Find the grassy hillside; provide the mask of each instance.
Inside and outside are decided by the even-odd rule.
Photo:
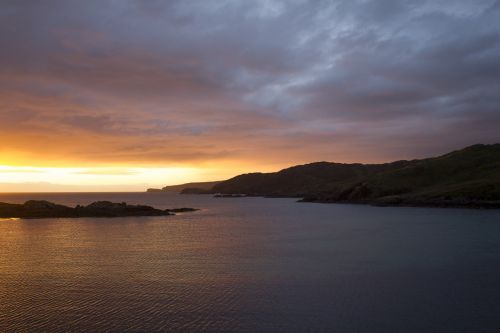
[[[438,157],[419,160],[401,161],[383,164],[347,164],[320,162],[292,167],[275,173],[255,173],[241,175],[217,184],[212,188],[212,192],[229,193],[242,193],[252,195],[302,197],[307,201],[334,202],[368,202],[382,204],[426,204],[449,205],[472,205],[494,201],[500,201],[500,144],[493,145],[476,145]]]

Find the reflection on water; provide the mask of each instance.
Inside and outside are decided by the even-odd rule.
[[[155,331],[245,331],[426,332],[490,332],[500,330],[500,211],[406,208],[380,208],[352,205],[299,204],[290,199],[240,198],[214,199],[209,196],[188,196],[126,193],[122,194],[74,194],[0,195],[0,201],[15,202],[41,198],[68,205],[87,204],[98,199],[150,205],[161,208],[184,207],[202,208],[199,212],[163,217],[20,220],[0,220],[0,332],[39,331],[63,332],[72,331],[150,332]]]

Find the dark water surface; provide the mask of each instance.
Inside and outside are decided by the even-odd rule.
[[[86,204],[96,200],[125,201],[129,203],[149,204],[159,208],[194,207],[203,210],[176,216],[102,219],[94,218],[27,220],[0,220],[0,332],[154,332],[158,331],[263,332],[500,332],[500,211],[426,208],[387,208],[353,205],[330,205],[298,203],[291,199],[235,198],[217,199],[210,196],[186,196],[162,194],[0,194],[0,202],[23,202],[28,199],[45,199],[64,204]]]

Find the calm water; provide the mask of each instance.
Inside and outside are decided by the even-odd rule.
[[[188,196],[157,194],[0,194],[0,202],[23,202],[27,199],[41,198],[69,205],[84,204],[101,199],[146,204],[166,208],[185,206],[201,208],[200,212],[164,217],[94,219],[0,220],[0,332],[92,332],[101,331],[114,332],[197,331],[224,332],[500,332],[500,211],[412,208],[386,208],[351,205],[331,205],[296,203],[291,199],[237,198],[218,199],[207,196]]]

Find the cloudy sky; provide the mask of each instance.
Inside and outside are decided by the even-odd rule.
[[[22,183],[43,182],[71,185],[99,185],[102,190],[118,185],[131,189],[197,180],[216,180],[251,171],[272,171],[291,165],[321,160],[341,162],[376,162],[432,156],[477,143],[500,142],[500,0],[359,0],[303,1],[297,0],[99,1],[35,1],[1,0],[0,8],[0,183]]]

